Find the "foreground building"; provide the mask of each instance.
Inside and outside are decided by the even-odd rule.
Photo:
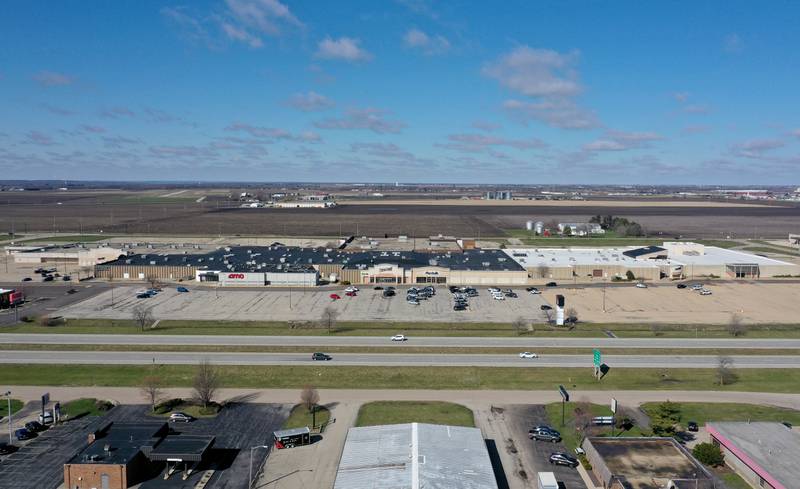
[[[707,424],[706,428],[713,442],[720,446],[724,456],[725,464],[735,471],[754,488],[779,489],[797,488],[800,483],[800,466],[797,462],[800,451],[800,433],[778,422],[715,422]]]
[[[587,437],[581,445],[592,467],[592,471],[605,489],[713,489],[724,486],[682,446],[674,438],[640,437]]]
[[[78,245],[69,245],[65,246],[5,246],[6,253],[12,256],[16,264],[45,264],[87,266],[92,266],[114,260],[126,255],[125,251],[117,248],[107,247],[86,248]]]
[[[497,484],[489,455],[481,431],[475,428],[416,423],[362,427],[349,429],[337,472],[334,489],[453,489],[497,489]]]

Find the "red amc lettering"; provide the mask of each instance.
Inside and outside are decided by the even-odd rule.
[[[246,276],[242,273],[232,273],[228,274],[228,276],[229,279],[244,279],[245,277]]]

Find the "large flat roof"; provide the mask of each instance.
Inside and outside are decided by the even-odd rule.
[[[486,446],[480,430],[472,428],[427,424],[412,423],[353,428],[349,430],[337,473],[334,489],[407,489],[416,488],[439,489],[497,489],[497,484]]]
[[[629,247],[609,248],[584,248],[517,248],[504,250],[510,257],[522,266],[528,268],[537,267],[542,265],[553,268],[558,267],[593,265],[601,266],[606,265],[621,265],[634,268],[657,268],[656,264],[647,261],[637,260],[625,255],[624,252],[634,249]]]
[[[707,424],[707,431],[723,445],[763,478],[777,488],[787,488],[797,487],[797,481],[800,481],[800,466],[797,462],[797,455],[800,451],[800,433],[791,429],[780,423],[774,422],[715,422]]]
[[[669,255],[669,261],[686,265],[711,265],[734,264],[754,264],[767,266],[768,265],[774,266],[778,265],[789,266],[797,266],[790,263],[746,252],[710,246],[704,246],[705,254],[685,254]]]

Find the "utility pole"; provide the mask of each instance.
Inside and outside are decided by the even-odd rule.
[[[8,419],[9,441],[10,446],[13,442],[13,426],[12,422],[11,401],[11,391],[7,391],[4,395],[7,396],[8,404]]]

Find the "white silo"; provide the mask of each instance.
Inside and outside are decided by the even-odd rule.
[[[535,234],[539,235],[543,234],[544,230],[544,224],[542,221],[538,221],[534,224],[534,228]]]
[[[534,228],[534,222],[529,220],[529,221],[526,222],[526,230],[528,231],[532,231]]]

